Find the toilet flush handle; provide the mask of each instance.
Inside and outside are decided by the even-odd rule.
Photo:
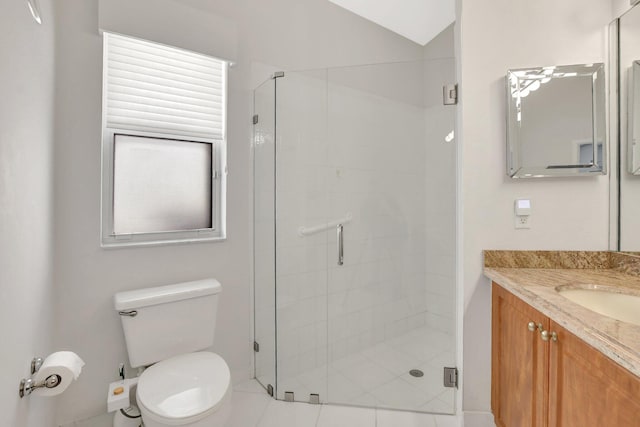
[[[127,310],[123,311],[119,311],[119,315],[124,316],[133,317],[137,316],[138,312],[135,310]]]

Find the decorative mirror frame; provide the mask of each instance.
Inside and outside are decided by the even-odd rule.
[[[635,60],[629,72],[628,80],[629,96],[628,94],[627,120],[628,124],[627,139],[627,156],[628,172],[634,175],[640,175],[640,60]]]
[[[507,113],[507,175],[512,178],[531,178],[606,175],[606,158],[607,146],[605,85],[604,64],[600,63],[562,66],[553,66],[524,69],[509,70],[506,77]],[[597,142],[593,146],[593,162],[586,164],[559,164],[524,166],[521,151],[521,135],[522,99],[553,79],[567,79],[577,77],[590,77],[592,81],[591,93],[592,103],[592,140]],[[598,146],[601,142],[602,148],[599,155]]]

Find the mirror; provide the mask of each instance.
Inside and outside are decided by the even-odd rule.
[[[617,78],[619,100],[618,104],[619,116],[619,151],[618,192],[619,196],[617,200],[618,220],[618,250],[628,252],[640,252],[640,7],[636,6],[631,9],[610,26],[615,30],[617,24],[618,44],[611,49],[612,54],[618,53],[617,62],[612,61],[612,71],[617,67],[617,72],[611,76]]]
[[[628,121],[628,136],[627,140],[628,172],[634,175],[640,175],[640,61],[633,61],[628,81],[629,90],[628,95],[629,108]]]
[[[555,66],[526,69],[509,70],[507,74],[507,174],[513,178],[529,178],[561,176],[584,176],[605,174],[606,136],[606,116],[604,64],[598,63],[582,65]]]

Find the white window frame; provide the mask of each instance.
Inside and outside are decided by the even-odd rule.
[[[224,130],[222,139],[212,139],[166,133],[144,132],[107,127],[107,80],[104,76],[108,66],[106,46],[103,53],[102,147],[101,218],[101,246],[105,248],[120,247],[162,245],[178,243],[188,243],[226,240],[226,180],[227,176],[226,155],[226,133],[228,78],[228,63],[223,69],[222,121]],[[115,235],[114,230],[114,213],[113,209],[114,191],[114,152],[116,135],[126,135],[158,139],[168,139],[187,142],[206,143],[212,144],[212,155],[211,164],[212,176],[211,186],[212,228],[153,232],[145,232]]]

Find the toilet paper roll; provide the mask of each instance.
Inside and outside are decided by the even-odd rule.
[[[51,375],[58,375],[61,379],[59,384],[53,388],[48,388],[44,387],[35,389],[32,394],[43,396],[53,396],[58,395],[65,391],[72,381],[77,379],[81,372],[82,368],[85,364],[81,358],[73,352],[69,351],[59,351],[52,354],[46,357],[42,365],[34,377],[35,384],[38,384],[45,380]]]

